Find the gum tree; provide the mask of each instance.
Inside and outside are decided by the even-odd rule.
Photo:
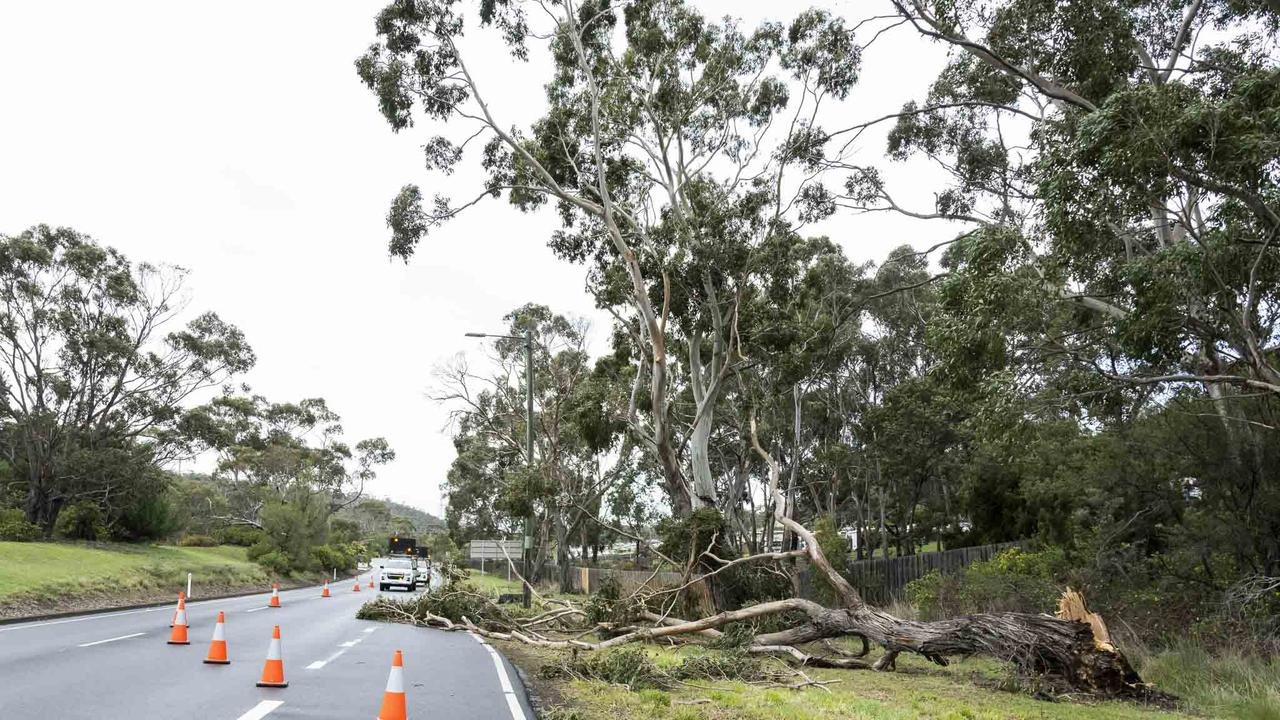
[[[948,656],[989,652],[1079,691],[1132,692],[1138,679],[1120,653],[1097,641],[1086,623],[1018,613],[985,614],[929,623],[902,620],[871,606],[828,560],[810,530],[790,516],[780,485],[780,464],[760,443],[741,372],[757,361],[747,304],[770,287],[770,249],[796,242],[803,225],[834,213],[840,201],[821,181],[824,171],[841,167],[826,157],[831,134],[821,128],[824,110],[850,93],[861,58],[854,27],[821,11],[802,12],[789,25],[767,23],[747,33],[730,20],[712,24],[677,0],[598,1],[553,3],[486,0],[479,5],[479,27],[499,33],[518,62],[535,46],[551,55],[546,112],[527,129],[512,128],[503,118],[494,94],[479,85],[461,40],[468,19],[464,4],[453,0],[396,0],[375,19],[379,39],[355,65],[394,130],[403,130],[422,119],[446,125],[456,138],[434,137],[425,144],[428,166],[447,173],[478,143],[487,181],[474,195],[457,200],[439,194],[426,205],[420,187],[407,185],[395,199],[388,216],[391,255],[409,259],[427,232],[492,196],[504,197],[523,210],[555,209],[562,225],[549,241],[559,256],[588,265],[590,290],[633,340],[635,371],[628,415],[630,432],[654,460],[674,515],[684,518],[717,509],[720,497],[710,446],[733,377],[741,395],[732,436],[747,448],[745,471],[763,476],[773,519],[802,540],[804,548],[701,564],[705,580],[732,566],[804,556],[824,575],[839,603],[833,609],[799,598],[769,601],[693,620],[641,614],[654,624],[596,643],[511,632],[513,638],[554,647],[595,649],[648,639],[714,631],[727,623],[786,612],[803,617],[788,629],[755,635],[747,651],[842,667],[872,667],[857,658],[814,658],[796,646],[824,638],[858,635],[886,648],[875,668],[891,669],[899,652],[914,652],[943,664]]]

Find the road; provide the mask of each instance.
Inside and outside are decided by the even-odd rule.
[[[332,598],[320,598],[318,587],[280,592],[282,608],[267,608],[270,594],[188,603],[189,646],[167,645],[172,607],[141,609],[0,626],[0,719],[9,720],[43,719],[140,720],[181,717],[215,720],[282,720],[290,718],[376,718],[395,649],[403,650],[408,717],[490,720],[530,720],[534,717],[513,667],[474,635],[354,619],[358,606],[378,594],[367,587],[367,579],[359,593],[353,592],[351,579],[331,586]],[[256,688],[274,625],[280,625],[287,688]],[[224,611],[229,665],[203,664],[218,611]]]

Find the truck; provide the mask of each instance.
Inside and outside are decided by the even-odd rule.
[[[380,590],[385,591],[393,587],[399,587],[411,591],[429,582],[429,571],[419,563],[419,550],[415,538],[392,536],[388,542],[389,555],[379,559],[380,568],[378,581]]]

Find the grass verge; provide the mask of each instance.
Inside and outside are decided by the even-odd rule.
[[[853,718],[864,720],[903,720],[918,718],[942,720],[1169,720],[1202,717],[1268,720],[1280,717],[1276,702],[1276,664],[1242,659],[1223,663],[1221,658],[1196,657],[1184,650],[1147,659],[1144,667],[1153,682],[1170,691],[1181,694],[1187,706],[1177,712],[1122,702],[1056,702],[1038,699],[1026,693],[998,689],[1008,677],[1000,663],[986,659],[968,659],[943,668],[913,657],[899,657],[897,673],[811,669],[805,671],[814,681],[834,681],[823,688],[811,687],[794,690],[764,683],[722,682],[686,682],[667,689],[628,690],[625,686],[602,681],[545,677],[544,666],[564,663],[565,655],[515,642],[497,642],[501,649],[523,670],[546,709],[546,720],[614,720],[628,716],[673,720],[831,720]],[[665,648],[648,644],[644,649],[659,666],[674,667],[705,650],[694,648]]]
[[[186,547],[105,543],[97,544],[0,542],[0,618],[24,617],[60,612],[98,609],[170,599],[180,589],[185,589],[187,572],[193,573],[193,593],[196,597],[266,588],[271,581],[266,571],[246,558],[244,547]]]

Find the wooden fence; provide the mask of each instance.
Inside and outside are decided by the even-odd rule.
[[[904,599],[906,584],[936,570],[944,574],[954,573],[975,562],[987,561],[1003,550],[1023,546],[1021,541],[1003,543],[903,556],[848,562],[840,570],[869,603],[884,605]],[[607,568],[575,567],[570,568],[574,591],[585,594],[598,590],[605,577],[616,578],[625,592],[647,584],[651,588],[679,586],[685,580],[680,572],[664,571],[622,570]],[[813,589],[812,569],[801,563],[798,569],[802,596],[818,599]],[[688,589],[695,598],[700,597],[710,606],[708,591],[703,583],[697,582]],[[543,579],[555,581],[557,571],[554,563],[547,563],[542,574]],[[506,565],[505,561],[490,562],[486,570],[502,575]],[[478,561],[469,561],[469,565],[478,568]]]
[[[905,590],[908,583],[936,570],[943,574],[952,574],[975,562],[990,560],[1001,551],[1022,545],[1020,541],[1011,542],[902,556],[849,562],[842,569],[843,573],[868,602],[882,605],[905,599]],[[808,578],[801,577],[802,587],[809,588]]]

